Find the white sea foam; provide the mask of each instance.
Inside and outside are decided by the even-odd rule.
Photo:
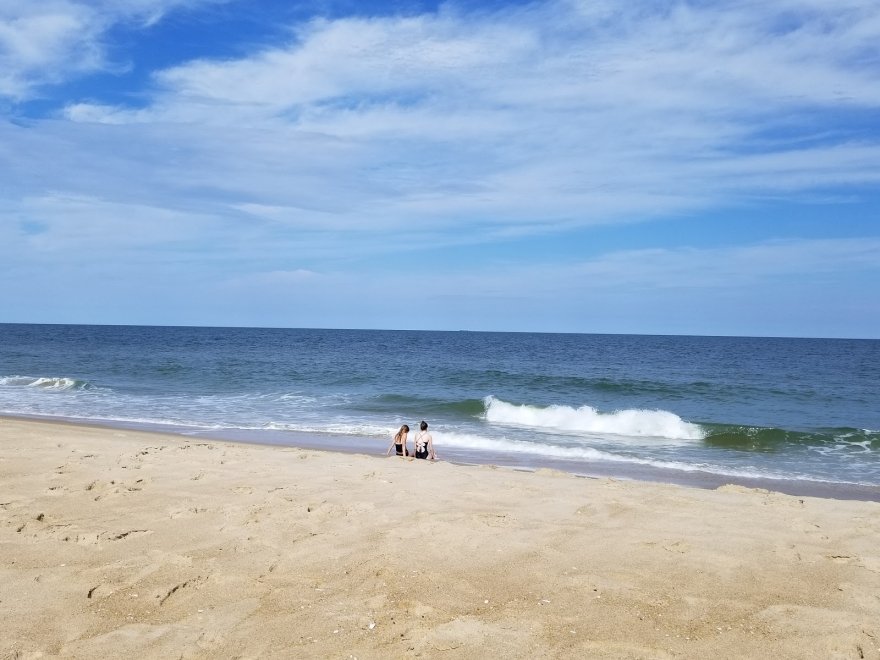
[[[434,443],[438,453],[442,455],[444,447],[468,449],[495,455],[506,453],[531,455],[540,458],[560,459],[564,460],[626,463],[687,472],[706,472],[728,476],[748,478],[795,479],[811,479],[818,482],[823,480],[801,475],[793,475],[758,469],[734,469],[717,465],[653,459],[612,453],[585,446],[565,446],[516,440],[507,438],[497,439],[477,435],[441,432],[433,432]]]
[[[270,422],[259,428],[267,430],[288,431],[304,433],[309,433],[364,437],[392,437],[399,427],[392,427],[362,423],[342,424],[317,424],[282,422]]]
[[[706,433],[699,425],[684,421],[677,415],[669,411],[628,409],[609,413],[603,413],[590,406],[573,407],[558,405],[543,407],[511,404],[489,395],[484,401],[486,409],[485,418],[489,423],[514,426],[570,432],[582,432],[644,438],[659,438],[691,441],[702,440]]]
[[[0,377],[0,386],[15,387],[25,387],[42,389],[46,390],[63,391],[78,389],[83,389],[87,385],[84,381],[63,377],[41,377],[19,376],[12,376]]]
[[[490,453],[509,452],[554,458],[590,460],[621,460],[621,458],[609,453],[585,446],[570,447],[503,438],[493,438],[472,434],[433,431],[435,446],[440,447],[453,447]]]

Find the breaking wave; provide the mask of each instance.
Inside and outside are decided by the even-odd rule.
[[[496,424],[570,432],[583,432],[635,437],[652,437],[676,440],[699,441],[707,434],[700,425],[685,421],[670,411],[632,409],[603,413],[590,406],[575,407],[558,405],[544,407],[514,404],[489,396],[484,400],[486,421]]]
[[[30,388],[57,391],[85,390],[91,387],[88,381],[64,377],[42,377],[20,376],[12,376],[0,377],[0,386],[9,387],[26,387]]]

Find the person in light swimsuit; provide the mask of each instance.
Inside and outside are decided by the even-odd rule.
[[[392,447],[394,447],[397,456],[406,457],[410,456],[407,446],[407,439],[410,428],[404,423],[394,437],[386,452],[386,456],[390,455]]]
[[[415,458],[420,459],[425,459],[436,460],[436,456],[433,445],[433,440],[431,435],[428,431],[428,423],[423,420],[420,424],[420,430],[417,434],[414,440]]]

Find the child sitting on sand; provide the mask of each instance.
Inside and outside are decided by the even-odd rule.
[[[386,452],[386,456],[390,454],[392,445],[395,449],[397,456],[406,457],[410,456],[407,446],[407,437],[410,430],[408,426],[404,423],[394,437]]]
[[[420,459],[425,459],[436,460],[436,456],[433,445],[433,440],[431,435],[428,431],[428,423],[423,420],[420,424],[420,430],[414,441],[415,458]]]

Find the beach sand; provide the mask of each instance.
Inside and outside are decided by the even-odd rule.
[[[364,449],[373,456],[195,440],[177,436],[0,418],[0,658],[64,657],[81,658],[408,658],[880,658],[880,503],[797,497],[731,486],[713,490],[579,477],[547,470],[533,472],[383,458],[384,442]]]

